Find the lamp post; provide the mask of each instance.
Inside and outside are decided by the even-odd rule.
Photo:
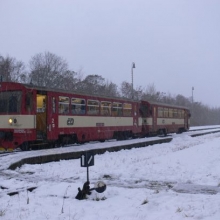
[[[191,111],[192,109],[191,116],[192,114],[191,118],[193,124],[193,103],[194,99],[193,101],[193,95],[194,87],[192,87],[192,100]]]
[[[133,69],[135,68],[135,64],[136,63],[132,62],[131,72],[132,82],[132,100],[134,98],[134,94],[133,83]]]

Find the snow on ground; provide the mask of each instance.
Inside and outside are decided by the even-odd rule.
[[[95,191],[85,200],[79,200],[75,199],[78,187],[82,188],[83,184],[87,180],[86,172],[86,168],[80,166],[80,160],[74,160],[55,162],[38,165],[24,165],[14,171],[10,170],[1,170],[0,181],[0,218],[3,220],[12,220],[16,219],[27,220],[34,220],[38,219],[45,220],[97,220],[101,219],[118,220],[180,220],[185,219],[220,220],[220,133],[211,134],[192,138],[187,133],[180,135],[173,135],[173,140],[169,143],[155,145],[143,148],[128,150],[112,153],[106,153],[102,155],[95,155],[95,165],[89,168],[89,178],[91,183],[91,187],[98,181],[104,181],[107,186],[106,191],[100,194]],[[26,190],[28,187],[38,187],[31,192]],[[20,192],[12,196],[7,195],[8,192],[16,192]],[[0,161],[6,161],[1,156]]]

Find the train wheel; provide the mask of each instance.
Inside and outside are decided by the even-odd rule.
[[[20,147],[22,151],[27,151],[31,148],[30,147],[28,142],[24,142]]]
[[[166,136],[167,136],[167,132],[166,129],[163,129],[163,135]]]

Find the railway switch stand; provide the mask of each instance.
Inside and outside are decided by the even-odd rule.
[[[87,169],[87,180],[83,185],[82,190],[79,186],[78,191],[78,192],[75,198],[79,200],[87,199],[86,198],[87,195],[91,195],[91,191],[94,190],[99,193],[101,193],[105,191],[106,189],[106,184],[104,182],[100,181],[99,181],[96,183],[94,188],[90,188],[89,173],[89,166],[93,166],[94,164],[94,153],[90,151],[87,151],[81,155],[81,167],[86,167]]]
[[[86,195],[91,195],[90,186],[90,182],[88,181],[86,181],[83,185],[82,191],[80,188],[78,188],[78,192],[75,198],[79,200],[81,200],[86,199]]]

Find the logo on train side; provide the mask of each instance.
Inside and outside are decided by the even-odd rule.
[[[74,118],[68,118],[67,121],[67,125],[73,125],[74,123]]]

